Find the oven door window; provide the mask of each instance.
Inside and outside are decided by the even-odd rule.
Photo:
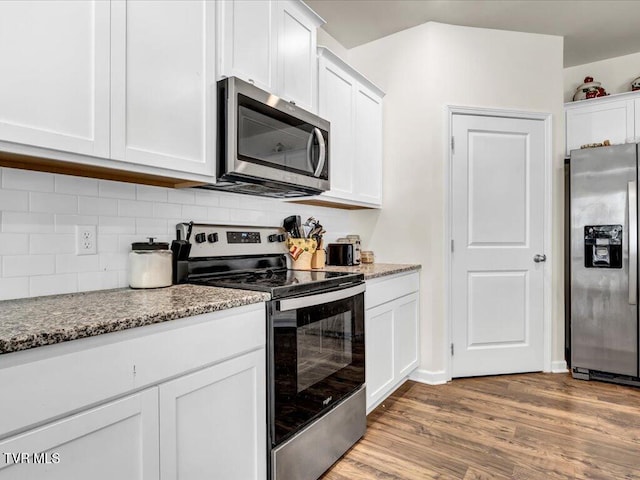
[[[313,176],[328,180],[328,162],[322,160],[322,154],[326,154],[328,132],[321,130],[294,117],[242,95],[238,97],[238,123],[237,150],[238,158],[248,162],[309,176]],[[320,143],[324,144],[321,150]],[[320,172],[317,171],[320,164]]]
[[[275,311],[272,315],[273,350],[273,406],[272,411],[274,429],[272,433],[275,443],[280,442],[359,387],[364,381],[364,294],[347,299],[286,312]]]

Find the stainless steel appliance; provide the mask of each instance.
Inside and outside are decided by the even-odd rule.
[[[293,197],[318,194],[329,189],[329,122],[286,101],[237,78],[231,77],[218,82],[217,182],[205,188],[275,197]]]
[[[572,151],[570,162],[571,220],[571,365],[573,377],[583,379],[598,379],[639,385],[638,288],[638,147],[635,143],[616,146]]]
[[[328,244],[327,257],[327,265],[348,266],[356,265],[355,258],[355,245],[352,243],[332,243]]]
[[[315,271],[288,270],[284,229],[183,223],[178,225],[174,252],[178,252],[175,266],[177,282],[264,291],[272,296],[266,307],[267,329],[267,368],[268,466],[271,480],[315,480],[364,434],[366,427],[364,316],[364,296],[365,286],[362,274]]]

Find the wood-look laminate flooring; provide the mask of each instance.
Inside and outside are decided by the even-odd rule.
[[[601,382],[575,380],[568,374],[529,374],[457,379],[445,385],[431,386],[408,381],[368,416],[367,434],[353,447],[323,476],[323,480],[391,479],[395,480],[434,479],[516,479],[520,480],[573,479],[640,479],[640,388],[615,385]]]

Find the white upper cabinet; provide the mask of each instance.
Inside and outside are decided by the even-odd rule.
[[[276,5],[278,40],[278,63],[276,91],[282,97],[309,111],[316,112],[317,70],[316,42],[317,34],[317,28],[325,22],[299,0],[278,0]]]
[[[354,181],[353,162],[355,147],[353,135],[354,131],[354,106],[356,83],[352,75],[337,62],[328,59],[326,55],[319,57],[319,82],[318,115],[330,121],[330,180],[331,190],[329,195],[347,199],[353,198],[354,188]]]
[[[316,112],[316,100],[315,96],[317,81],[316,47],[317,29],[324,21],[299,0],[223,0],[218,2],[218,78],[235,76],[296,104],[304,109]]]
[[[2,70],[0,77],[0,141],[10,142],[48,148],[87,155],[109,157],[109,1],[30,2],[16,1],[0,1],[0,63]]]
[[[270,92],[274,90],[276,71],[276,51],[275,47],[277,42],[274,9],[272,1],[258,0],[223,0],[218,2],[218,30],[219,76],[234,76],[242,79]]]
[[[638,102],[639,92],[634,92],[575,102],[565,103],[566,127],[566,156],[570,155],[571,150],[578,149],[584,144],[600,143],[607,139],[613,144],[621,144],[627,142],[640,140],[640,134],[637,130],[640,126],[636,120],[639,115],[638,109],[640,105]]]
[[[331,122],[330,139],[330,178],[331,190],[321,195],[329,201],[335,201],[342,204],[366,207],[380,207],[382,203],[382,101],[384,93],[351,67],[326,48],[320,47],[318,51],[319,59],[318,114]]]
[[[213,128],[206,128],[213,124],[215,115],[215,3],[204,0],[179,1],[159,0],[114,0],[111,5],[112,18],[111,133],[111,159],[195,174],[213,175],[214,155]]]
[[[382,205],[382,93],[369,88],[360,83],[357,87],[355,98],[355,113],[354,134],[355,144],[354,167],[354,192],[356,200],[377,205]]]

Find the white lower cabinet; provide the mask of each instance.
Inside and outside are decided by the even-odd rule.
[[[419,300],[418,289],[419,281],[417,272],[384,278],[367,285],[367,291],[365,295],[365,333],[367,404],[367,414],[377,406],[405,381],[409,374],[418,366],[419,358]]]
[[[266,457],[265,350],[261,349],[160,385],[160,442],[161,476],[163,480],[196,480],[206,478],[232,480],[262,479],[266,477],[265,461]]]
[[[187,480],[192,479],[261,480],[266,477],[266,403],[265,305],[261,303],[54,345],[2,355],[0,366],[0,385],[13,385],[0,399],[0,480],[85,480]]]
[[[135,394],[77,414],[0,442],[0,480],[34,480],[38,479],[57,480],[82,479],[103,480],[125,479],[130,480],[157,480],[159,476],[158,427],[158,388],[154,387]]]

